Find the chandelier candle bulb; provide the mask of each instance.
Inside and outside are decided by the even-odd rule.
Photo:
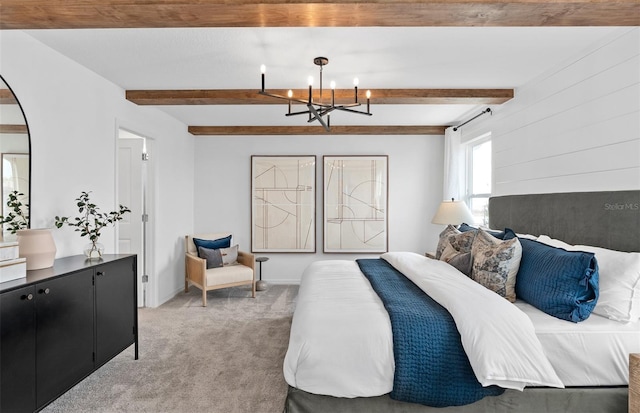
[[[331,106],[334,107],[335,105],[335,85],[336,87],[335,81],[331,81],[330,85],[331,89],[331,98],[332,96]]]
[[[291,100],[293,93],[291,89],[290,89],[287,94],[288,98],[289,98],[288,105],[288,113],[291,114],[291,107],[292,103]]]
[[[370,113],[370,100],[371,94],[370,90],[367,90],[366,94],[367,102],[367,113]]]
[[[261,76],[261,80],[262,92],[266,91],[265,90],[265,77],[266,67],[264,64],[260,66]]]
[[[358,78],[354,78],[354,82],[355,98],[355,103],[358,103],[358,88],[359,80]]]

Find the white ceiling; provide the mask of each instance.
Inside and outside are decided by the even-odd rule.
[[[391,28],[188,28],[140,29],[29,30],[30,35],[124,89],[260,89],[260,64],[267,65],[267,88],[305,88],[309,74],[318,79],[318,68],[312,63],[315,56],[327,56],[331,62],[324,69],[325,88],[334,79],[338,88],[351,88],[353,77],[359,77],[361,89],[396,88],[517,88],[570,58],[577,56],[592,44],[618,30],[613,27],[456,27]],[[213,126],[258,125],[306,125],[299,117],[285,118],[286,104],[251,106],[161,106],[157,107],[188,125]],[[332,124],[359,125],[439,125],[456,124],[484,106],[464,105],[372,105],[372,118],[340,113],[332,117]]]

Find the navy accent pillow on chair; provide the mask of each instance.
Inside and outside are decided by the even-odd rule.
[[[577,251],[568,251],[550,246],[537,241],[521,238],[522,256],[518,273],[516,279],[516,295],[546,313],[561,319],[577,322],[587,319],[596,305],[599,294],[598,282],[599,278],[597,261],[593,253]]]
[[[209,249],[213,249],[228,248],[230,247],[232,235],[228,235],[230,236],[214,240],[206,240],[197,238],[193,238],[193,241],[199,254],[199,248],[201,247]],[[200,256],[201,259],[205,257]]]

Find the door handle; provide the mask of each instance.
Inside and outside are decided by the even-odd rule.
[[[21,300],[33,300],[33,294],[30,293],[26,295],[22,295],[21,298],[20,296]]]
[[[50,293],[50,289],[48,288],[44,288],[46,289],[40,289],[39,292],[41,294],[48,294]]]

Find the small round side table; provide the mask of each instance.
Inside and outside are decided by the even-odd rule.
[[[257,291],[261,291],[266,290],[267,286],[267,285],[266,281],[263,281],[261,277],[262,277],[262,263],[269,260],[269,259],[270,258],[262,256],[264,257],[258,257],[254,260],[259,263],[259,280],[256,284],[256,289]]]

